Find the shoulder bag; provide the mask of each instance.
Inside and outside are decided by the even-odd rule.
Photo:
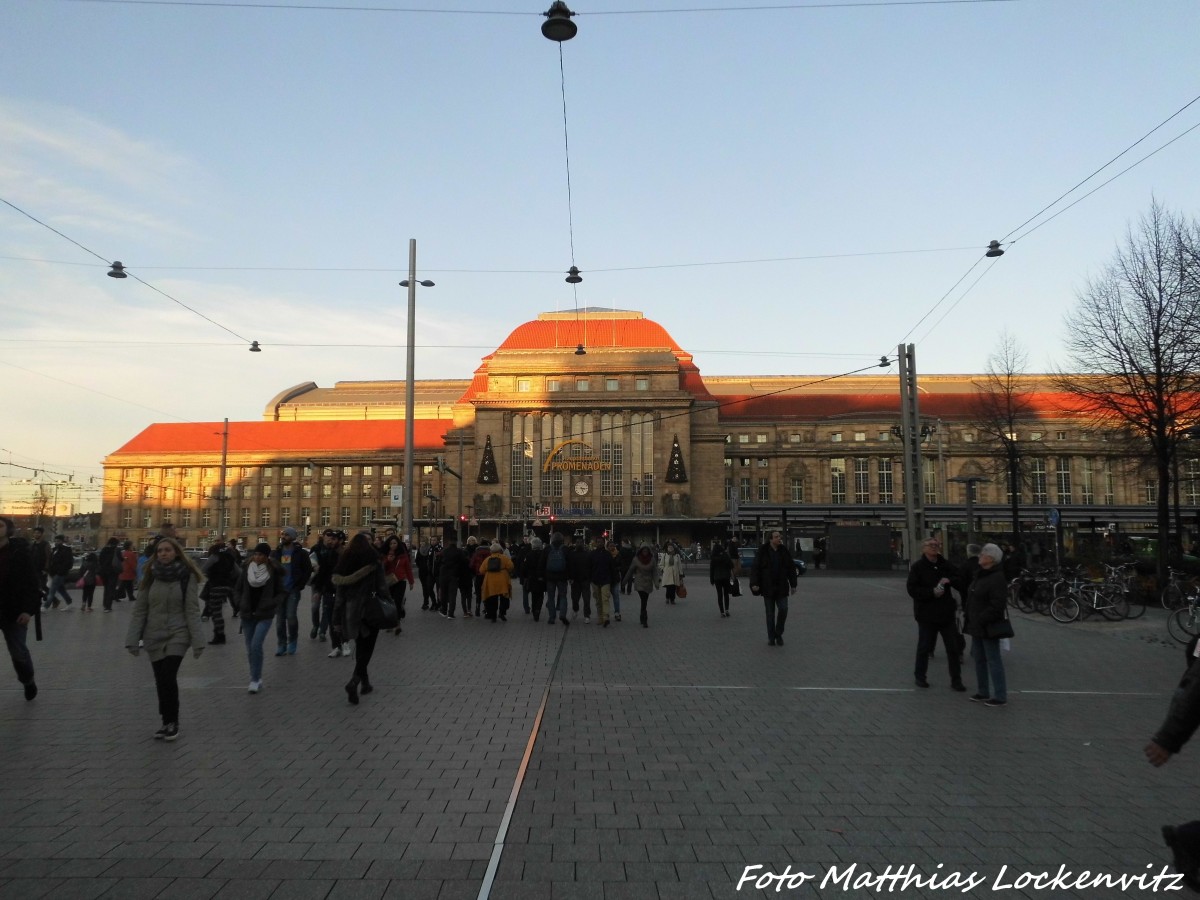
[[[399,624],[399,615],[395,603],[388,597],[382,596],[377,592],[370,595],[363,603],[362,619],[369,627],[381,630],[395,629]]]
[[[1014,637],[1014,631],[1006,608],[1003,614],[1003,619],[989,623],[985,627],[985,634],[988,639],[995,639],[1010,638]]]

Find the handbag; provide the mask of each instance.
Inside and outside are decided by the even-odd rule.
[[[380,630],[388,630],[396,628],[399,623],[399,617],[396,605],[389,597],[382,596],[378,593],[374,593],[363,602],[362,619],[369,627]]]
[[[1010,638],[1014,637],[1014,631],[1006,609],[1002,619],[985,625],[985,634],[988,639],[997,639]]]
[[[687,590],[685,585],[681,583],[677,586],[676,593],[676,597],[683,599],[687,597]]]
[[[740,581],[736,576],[732,576],[730,582],[730,595],[734,597],[741,597],[741,592]]]

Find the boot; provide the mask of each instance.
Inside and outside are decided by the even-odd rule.
[[[226,638],[224,634],[214,634],[213,638],[208,642],[211,645],[222,645],[226,643]]]
[[[345,690],[347,694],[349,702],[353,705],[358,705],[359,699],[358,687],[360,682],[358,677],[353,677],[345,686]]]

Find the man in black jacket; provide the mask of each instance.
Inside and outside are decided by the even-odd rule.
[[[919,632],[914,674],[917,686],[924,688],[930,687],[926,677],[929,658],[940,634],[947,654],[952,689],[960,692],[966,690],[961,678],[961,651],[955,618],[956,606],[951,587],[962,588],[958,570],[940,555],[940,541],[931,537],[922,543],[922,555],[910,567],[906,585],[908,594],[913,599],[914,617],[918,624]]]
[[[1178,754],[1200,725],[1200,662],[1195,655],[1197,642],[1194,638],[1188,649],[1191,662],[1172,697],[1166,718],[1144,750],[1146,758],[1155,767],[1163,766],[1174,754]],[[1163,826],[1162,833],[1166,844],[1173,851],[1174,867],[1183,877],[1184,882],[1194,891],[1200,892],[1200,821],[1192,821],[1179,826]]]
[[[37,612],[41,595],[38,576],[27,541],[14,537],[15,529],[13,521],[6,517],[0,517],[0,628],[19,681],[23,686],[26,700],[32,700],[38,693],[31,656],[27,647],[27,625]]]
[[[440,601],[439,610],[445,618],[455,618],[456,598],[462,588],[466,589],[462,596],[464,612],[470,603],[471,592],[470,585],[468,559],[464,551],[458,546],[456,536],[448,533],[444,539],[444,546],[436,564],[436,571]]]
[[[758,549],[752,567],[750,578],[751,592],[760,595],[764,602],[768,639],[771,646],[783,646],[783,632],[788,613],[789,598],[797,587],[797,574],[795,562],[789,550],[783,543],[783,537],[781,531],[773,531],[769,541]]]
[[[100,550],[98,560],[98,573],[103,580],[103,592],[102,607],[107,612],[111,612],[117,593],[118,583],[123,566],[119,540],[115,537],[109,539],[105,547]]]
[[[65,602],[64,610],[70,610],[72,606],[72,600],[66,589],[66,581],[74,563],[74,556],[63,535],[56,535],[50,555],[48,570],[50,577],[50,586],[43,605],[44,610],[52,607],[58,610],[59,606],[58,594]]]

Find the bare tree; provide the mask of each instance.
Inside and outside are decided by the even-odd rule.
[[[981,443],[997,454],[995,472],[1007,482],[1010,495],[1013,541],[1019,541],[1020,518],[1019,511],[1022,469],[1019,447],[1020,426],[1033,418],[1032,392],[1025,374],[1027,354],[1012,334],[1004,330],[996,350],[988,357],[984,379],[974,382],[976,389],[972,418],[980,433]]]
[[[1080,412],[1092,418],[1098,426],[1135,435],[1149,451],[1157,483],[1158,567],[1160,579],[1166,574],[1170,525],[1170,490],[1174,461],[1180,443],[1200,420],[1200,248],[1195,243],[1197,227],[1168,212],[1156,200],[1147,214],[1129,231],[1103,275],[1090,280],[1080,293],[1074,311],[1068,316],[1066,348],[1074,374],[1058,373],[1054,383],[1077,400]]]

